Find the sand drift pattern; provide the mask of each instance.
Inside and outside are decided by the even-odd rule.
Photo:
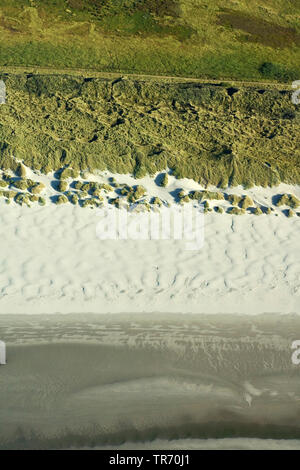
[[[300,292],[298,236],[299,219],[282,217],[243,217],[221,216],[213,213],[205,215],[205,242],[202,250],[189,252],[185,250],[185,241],[159,240],[99,240],[96,235],[97,217],[93,211],[83,211],[79,208],[48,206],[41,208],[7,207],[0,211],[1,242],[0,253],[0,313],[80,313],[139,312],[143,311],[213,313],[299,313],[299,296]]]

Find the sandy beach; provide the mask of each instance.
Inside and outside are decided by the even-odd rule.
[[[139,312],[218,313],[242,313],[249,314],[272,313],[299,313],[300,278],[299,231],[299,217],[286,218],[282,213],[258,216],[247,214],[243,216],[209,213],[204,215],[204,246],[197,251],[186,251],[183,240],[99,240],[96,231],[100,218],[96,210],[86,209],[68,204],[61,206],[51,204],[44,207],[34,206],[30,208],[13,203],[8,206],[2,201],[0,205],[0,313],[106,313]],[[288,188],[252,191],[261,200],[272,199],[272,193],[289,189],[298,194],[299,188]]]
[[[299,305],[300,285],[299,216],[288,218],[275,206],[272,214],[234,216],[212,212],[204,215],[204,246],[197,250],[186,250],[184,240],[99,240],[96,231],[99,218],[95,210],[70,205],[20,206],[14,203],[7,205],[0,203],[0,338],[7,344],[7,365],[0,367],[0,449],[70,449],[156,448],[265,449],[300,448],[299,367],[292,362],[292,342],[299,339],[300,326]],[[299,194],[298,188],[283,187],[264,190],[248,190],[254,200],[271,204],[273,195],[279,191]]]

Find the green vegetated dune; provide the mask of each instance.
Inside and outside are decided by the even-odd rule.
[[[78,68],[102,71],[195,77],[288,81],[297,80],[300,76],[300,2],[295,0],[66,0],[0,0],[0,66],[39,66],[57,68]]]
[[[89,78],[61,75],[9,75],[1,74],[0,79],[5,80],[7,92],[7,103],[0,106],[0,166],[4,169],[17,167],[16,159],[23,160],[26,165],[44,172],[69,167],[75,169],[108,169],[114,172],[135,174],[137,178],[169,168],[179,177],[188,177],[204,184],[212,184],[222,186],[242,184],[248,187],[252,185],[274,185],[281,181],[300,184],[299,124],[299,109],[291,102],[291,93],[289,89],[249,87],[235,87],[227,85],[211,85],[185,81],[117,79]]]

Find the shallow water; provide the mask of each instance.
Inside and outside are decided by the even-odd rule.
[[[7,342],[7,365],[0,368],[0,448],[103,448],[116,446],[120,448],[256,448],[300,448],[300,366],[293,365],[291,358],[291,343],[300,336],[300,318],[296,316],[229,316],[154,315],[104,315],[0,316],[0,338]]]

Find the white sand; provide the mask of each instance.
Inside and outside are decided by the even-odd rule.
[[[200,251],[185,251],[183,241],[131,241],[99,240],[96,236],[96,227],[99,220],[94,209],[74,207],[70,204],[59,206],[52,204],[42,207],[33,204],[31,208],[17,206],[14,202],[8,206],[1,200],[0,208],[0,312],[4,313],[141,312],[245,313],[256,314],[267,312],[290,313],[299,313],[300,280],[299,217],[288,218],[282,214],[257,216],[253,215],[237,216],[211,213],[205,215],[205,246]],[[270,198],[272,193],[281,193],[278,189],[256,190],[256,199]],[[299,194],[299,188],[284,188],[284,192]]]
[[[53,187],[53,175],[42,175],[27,168],[27,177],[43,182],[46,186],[44,194],[48,203],[44,208],[33,203],[31,208],[18,206],[14,201],[8,206],[0,199],[0,313],[108,313],[131,312],[230,313],[258,314],[267,312],[274,313],[299,313],[300,283],[300,217],[287,218],[283,213],[284,207],[277,208],[274,204],[274,194],[293,193],[300,199],[300,186],[294,187],[283,184],[275,188],[256,188],[246,191],[240,187],[229,189],[226,193],[249,194],[257,205],[272,207],[274,214],[257,216],[251,214],[240,216],[213,213],[205,214],[205,240],[203,248],[197,251],[186,251],[184,241],[99,240],[96,235],[96,227],[100,220],[95,209],[76,207],[69,203],[60,207],[52,203],[49,198],[59,194]],[[142,184],[147,189],[148,197],[156,196],[172,204],[174,191],[184,187],[185,191],[203,189],[199,184],[187,179],[178,180],[170,175],[168,188],[162,188],[155,184],[155,178],[146,177],[138,181],[129,175],[113,175],[108,172],[96,175],[86,174],[84,179],[106,183],[112,175],[119,183]],[[213,201],[212,205],[230,206],[228,201]],[[106,197],[117,197],[113,192]]]

